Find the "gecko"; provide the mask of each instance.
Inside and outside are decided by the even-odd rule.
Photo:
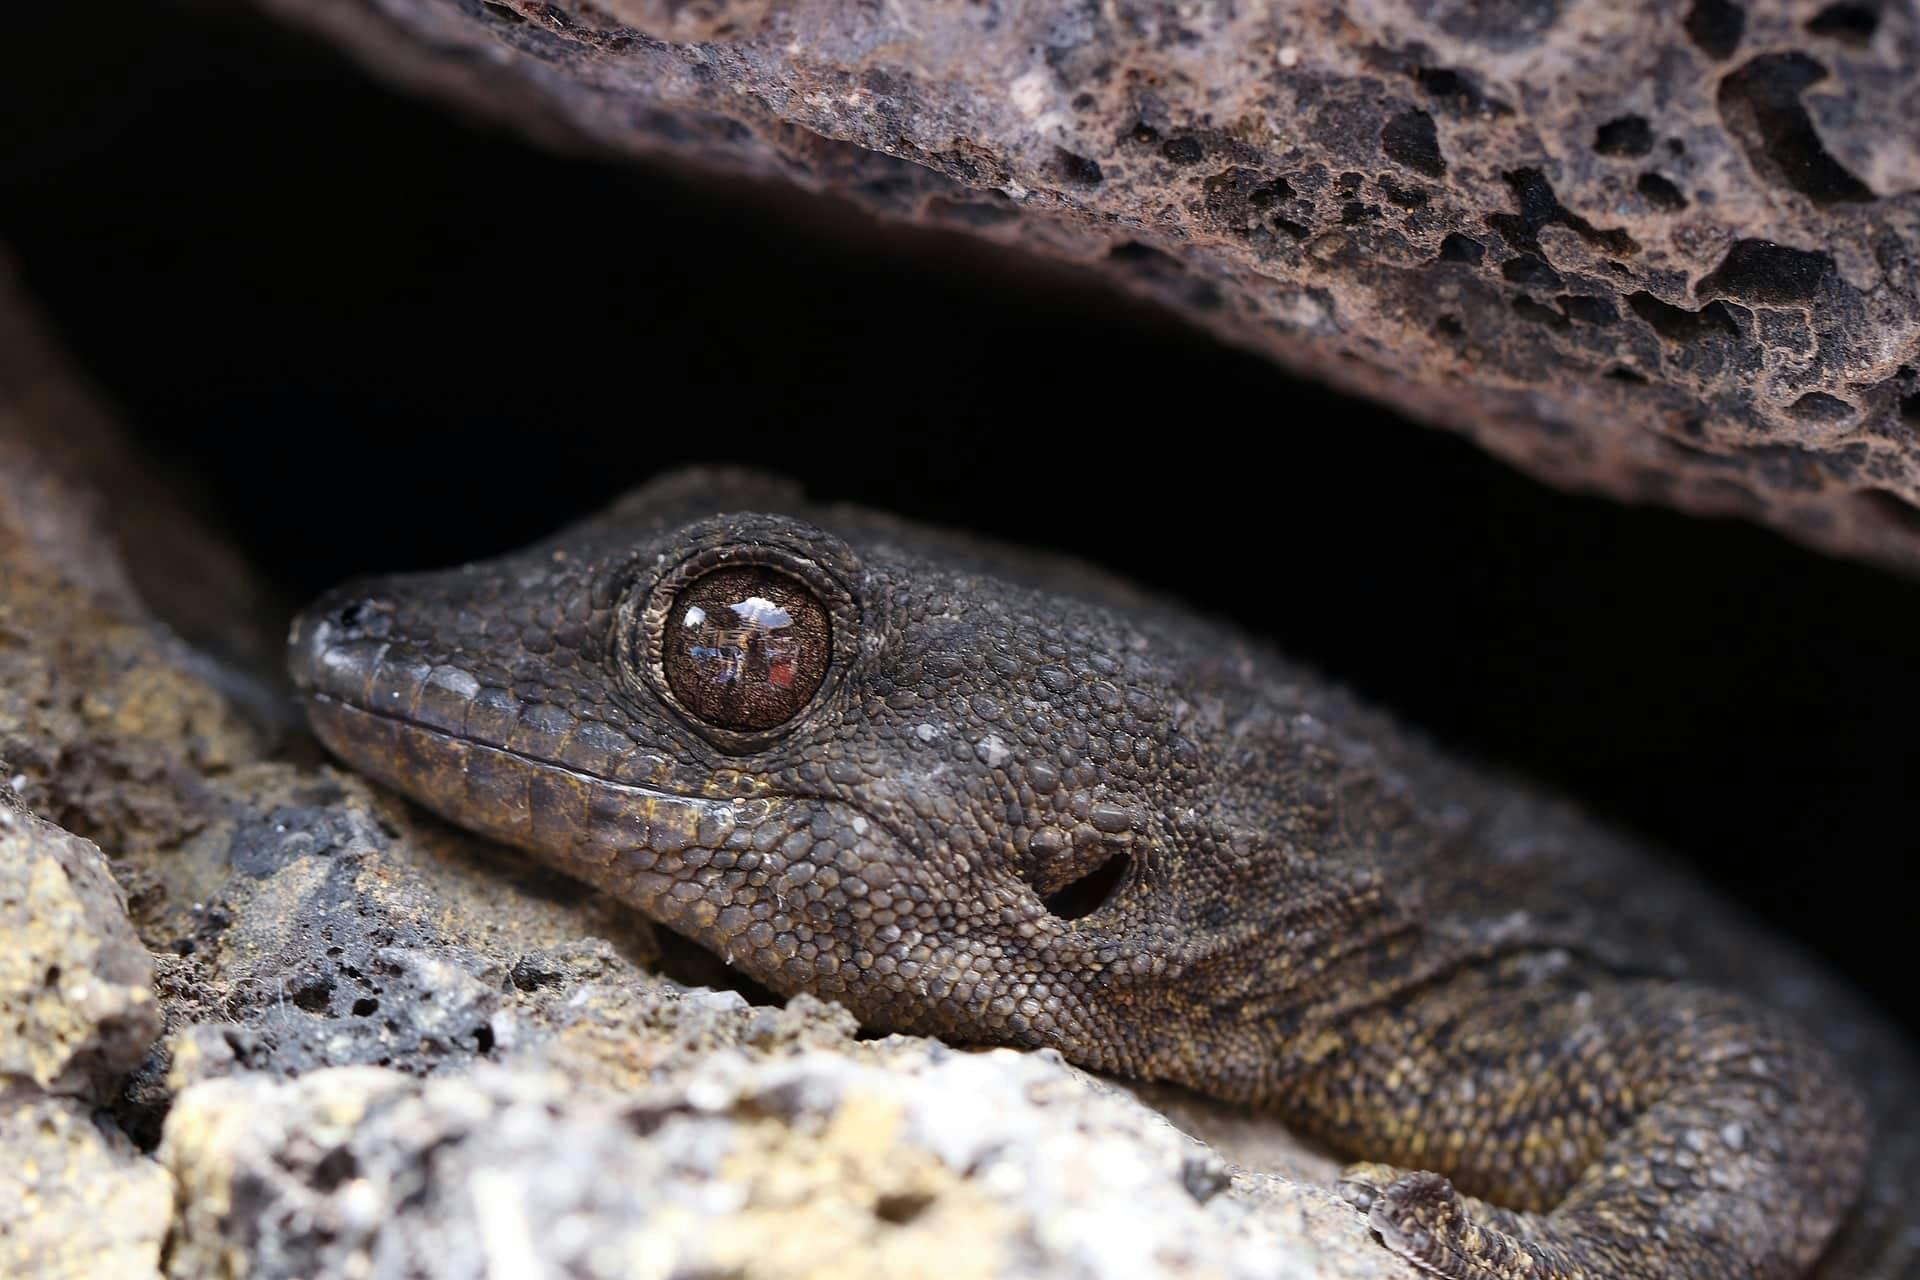
[[[1252,636],[1088,566],[846,505],[821,505],[781,478],[725,468],[676,471],[522,552],[449,570],[358,579],[317,600],[291,628],[289,668],[316,737],[343,762],[463,826],[529,852],[716,953],[771,990],[839,1000],[867,1026],[982,1044],[1053,1048],[1081,1066],[1264,1108],[1349,1161],[1340,1186],[1385,1246],[1444,1280],[1882,1280],[1920,1276],[1920,1136],[1914,1051],[1845,988],[1675,867],[1562,800],[1445,752]]]

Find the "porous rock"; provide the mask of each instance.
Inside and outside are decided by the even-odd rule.
[[[167,1172],[80,1100],[14,1089],[0,1092],[0,1232],[0,1275],[25,1280],[145,1280],[159,1275],[160,1256],[173,1214],[173,1186]]]
[[[33,812],[94,841],[113,859],[172,845],[205,824],[212,810],[203,781],[263,754],[258,677],[207,657],[153,617],[148,599],[184,600],[168,589],[183,578],[231,580],[207,605],[207,616],[248,617],[240,602],[254,599],[238,559],[189,521],[115,432],[109,416],[39,330],[0,258],[0,752],[8,793]],[[142,582],[120,549],[132,543],[173,568]],[[199,573],[187,573],[183,560],[199,561]]]
[[[0,806],[0,961],[0,1078],[22,1078],[44,1091],[104,1100],[142,1057],[160,1029],[160,1011],[153,991],[151,962],[127,918],[124,899],[96,846],[11,807]]]
[[[324,31],[404,83],[459,99],[544,139],[785,178],[898,218],[965,229],[1032,253],[1084,263],[1285,364],[1456,430],[1549,482],[1705,513],[1746,515],[1828,549],[1920,569],[1920,131],[1886,127],[1920,109],[1920,8],[1794,0],[1711,0],[1652,6],[1525,0],[1486,4],[1374,0],[1267,5],[938,0],[901,7],[798,0],[260,0],[266,7]],[[1206,387],[1165,388],[1185,427],[1220,434],[1332,429],[1257,407],[1209,403]]]
[[[1235,1181],[1216,1156],[1119,1092],[1097,1085],[1048,1055],[958,1053],[924,1041],[894,1039],[859,1051],[847,1045],[775,1060],[726,1049],[708,1053],[641,1087],[606,1093],[576,1073],[489,1069],[424,1082],[377,1068],[327,1069],[285,1083],[249,1076],[194,1085],[177,1102],[160,1155],[180,1180],[184,1200],[170,1274],[207,1275],[244,1235],[249,1274],[480,1277],[499,1275],[836,1277],[1089,1277],[1187,1275],[1272,1280],[1316,1276],[1405,1276],[1342,1203],[1252,1176]]]

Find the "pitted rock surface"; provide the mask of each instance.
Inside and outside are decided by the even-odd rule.
[[[153,989],[151,960],[127,920],[124,896],[94,845],[10,807],[0,807],[0,962],[0,1080],[19,1078],[46,1092],[102,1100],[111,1097],[121,1077],[139,1062],[160,1030],[160,1013]]]
[[[1758,518],[1820,547],[1920,569],[1920,131],[1887,126],[1920,110],[1920,9],[1796,0],[1704,0],[1658,7],[1534,0],[1473,4],[1372,0],[1268,6],[1069,2],[856,6],[828,0],[661,3],[651,0],[261,0],[269,8],[320,28],[405,82],[456,97],[542,137],[786,178],[902,218],[968,229],[1031,252],[1083,262],[1288,365],[1452,428],[1550,482],[1689,510]],[[1271,416],[1205,403],[1205,388],[1181,388],[1211,431],[1266,426]]]
[[[0,1274],[25,1280],[148,1280],[159,1276],[161,1252],[174,1211],[174,1187],[167,1171],[109,1124],[102,1123],[90,1105],[78,1099],[0,1088],[0,1188]]]
[[[1409,1275],[1334,1198],[1233,1170],[1125,1096],[1081,1077],[1055,1058],[1002,1051],[973,1055],[899,1037],[856,1051],[846,1046],[771,1060],[727,1049],[625,1096],[608,1095],[568,1073],[490,1068],[425,1082],[372,1067],[328,1069],[287,1083],[254,1076],[198,1084],[181,1096],[159,1155],[180,1180],[184,1202],[168,1274],[194,1278],[218,1267],[241,1221],[258,1223],[245,1253],[254,1276],[431,1274],[453,1280],[552,1270],[578,1276],[931,1277],[1185,1275],[1274,1280],[1336,1275],[1401,1280]]]

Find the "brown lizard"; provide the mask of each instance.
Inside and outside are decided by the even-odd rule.
[[[805,498],[783,482],[734,472],[686,472],[654,483],[601,515],[503,560],[348,584],[295,623],[290,660],[317,735],[344,760],[465,826],[525,848],[710,948],[771,989],[836,998],[870,1026],[1057,1050],[1087,1066],[1268,1107],[1355,1161],[1343,1185],[1387,1246],[1449,1280],[1920,1277],[1920,1143],[1911,1096],[1920,1078],[1910,1049],[1811,964],[1665,865],[1562,804],[1444,758],[1412,733],[1248,638],[1080,566]]]

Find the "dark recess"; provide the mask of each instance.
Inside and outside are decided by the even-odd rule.
[[[1444,176],[1446,164],[1438,142],[1437,129],[1431,116],[1424,111],[1410,108],[1393,117],[1383,126],[1381,140],[1383,152],[1396,162],[1432,178]]]
[[[1845,421],[1853,417],[1856,411],[1855,406],[1837,397],[1821,392],[1813,392],[1800,396],[1788,410],[1796,418],[1807,421],[1831,424]]]
[[[1503,177],[1513,196],[1519,212],[1488,215],[1488,223],[1514,247],[1537,255],[1542,251],[1537,239],[1538,231],[1549,225],[1562,224],[1605,253],[1623,256],[1637,252],[1639,246],[1624,229],[1601,229],[1560,203],[1549,181],[1539,169],[1525,168],[1504,173]]]
[[[1556,300],[1565,314],[1572,320],[1589,325],[1604,326],[1617,323],[1619,319],[1618,311],[1610,300],[1604,297],[1577,295],[1561,295]]]
[[[918,1219],[934,1202],[933,1197],[924,1193],[908,1192],[883,1194],[876,1199],[873,1210],[875,1218],[892,1225],[906,1225]]]
[[[1643,156],[1651,150],[1653,142],[1652,132],[1646,119],[1635,114],[1611,120],[1601,125],[1596,132],[1595,150],[1601,154],[1619,157],[1632,157]]]
[[[1732,56],[1739,44],[1744,30],[1745,18],[1744,8],[1733,0],[1694,0],[1683,25],[1689,37],[1700,50],[1714,60],[1724,60]]]
[[[1552,289],[1560,288],[1562,277],[1541,258],[1532,254],[1521,254],[1501,264],[1501,274],[1510,281],[1529,286]]]
[[[1557,330],[1569,329],[1572,325],[1566,316],[1552,307],[1540,303],[1528,296],[1522,294],[1512,301],[1512,308],[1516,314],[1530,321]]]
[[[1511,108],[1504,103],[1487,97],[1480,88],[1476,78],[1469,73],[1451,68],[1415,67],[1410,71],[1419,85],[1443,111],[1458,115],[1482,114],[1499,116],[1511,114]]]
[[[1805,89],[1828,78],[1825,65],[1803,53],[1791,52],[1758,55],[1722,79],[1718,92],[1718,109],[1729,131],[1739,139],[1756,171],[1767,181],[1798,192],[1820,205],[1873,201],[1873,191],[1830,155],[1799,96]]]
[[[1057,160],[1062,175],[1069,184],[1087,187],[1098,186],[1103,180],[1103,173],[1098,162],[1060,148],[1057,152]]]
[[[364,571],[443,564],[516,546],[673,463],[724,457],[793,472],[820,492],[1082,554],[1254,629],[1459,749],[1537,777],[1666,845],[1920,1023],[1911,972],[1914,730],[1920,722],[1920,586],[1870,569],[1817,557],[1756,528],[1552,493],[1456,440],[1288,377],[1062,274],[1022,274],[971,242],[846,223],[757,189],[543,155],[377,87],[326,52],[220,9],[132,4],[21,7],[0,54],[0,231],[69,343],[165,465],[198,481],[211,510],[294,597]],[[1739,341],[1741,309],[1717,299],[1692,312],[1637,293],[1630,306],[1671,342]],[[1540,174],[1513,176],[1520,234],[1567,216]],[[1477,108],[1458,72],[1423,71],[1431,104]],[[1490,326],[1466,294],[1435,325],[1461,340]],[[1885,493],[1860,500],[1920,528],[1914,508]],[[1767,280],[1730,255],[1722,285]],[[1482,246],[1460,235],[1441,256],[1478,262]],[[1769,288],[1803,292],[1809,275],[1789,270]]]
[[[1717,301],[1708,304],[1696,312],[1669,304],[1644,291],[1638,291],[1628,297],[1628,305],[1662,337],[1672,342],[1684,345],[1695,343],[1717,336],[1737,340],[1741,337],[1741,330],[1733,310],[1724,303]]]
[[[1850,44],[1866,45],[1878,29],[1879,13],[1872,5],[1859,3],[1835,3],[1825,7],[1806,22],[1806,30],[1811,34],[1833,38]]]
[[[1439,257],[1442,261],[1465,263],[1478,266],[1483,259],[1485,250],[1483,245],[1469,237],[1456,233],[1449,233],[1441,242]]]
[[[1648,172],[1641,175],[1636,182],[1636,188],[1652,205],[1667,211],[1680,211],[1688,205],[1686,197],[1672,181],[1655,172]]]
[[[1823,252],[1804,250],[1770,241],[1747,239],[1735,242],[1716,269],[1700,281],[1695,290],[1697,296],[1710,297],[1720,293],[1743,301],[1774,305],[1788,305],[1812,301],[1835,274],[1833,257]]]
[[[1171,162],[1181,165],[1189,165],[1199,162],[1205,155],[1204,145],[1197,139],[1190,137],[1176,137],[1168,140],[1161,148],[1162,155]]]

